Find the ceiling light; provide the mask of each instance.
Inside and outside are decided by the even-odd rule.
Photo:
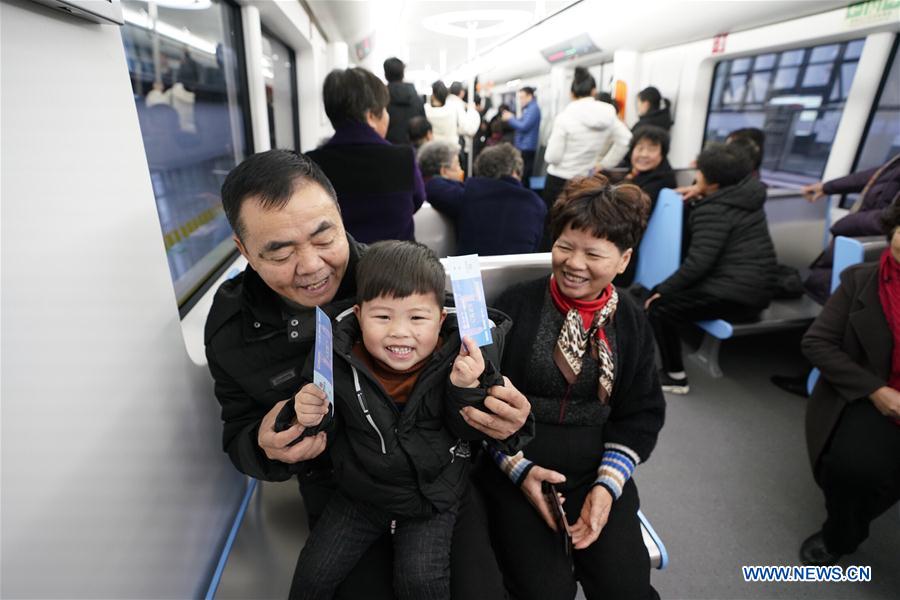
[[[429,30],[446,35],[465,38],[471,37],[478,38],[499,36],[521,30],[531,24],[533,16],[529,11],[508,9],[484,9],[478,10],[456,11],[438,14],[427,17],[423,20],[423,26]]]

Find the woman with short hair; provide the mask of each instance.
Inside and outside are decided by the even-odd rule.
[[[650,566],[637,515],[640,500],[632,476],[636,466],[648,459],[664,421],[665,402],[655,370],[653,333],[642,310],[611,283],[614,276],[625,269],[647,222],[647,199],[638,187],[630,184],[611,186],[603,175],[570,181],[551,212],[552,247],[552,274],[508,289],[495,304],[515,322],[508,336],[502,369],[529,399],[536,422],[536,435],[522,453],[512,457],[494,453],[497,465],[480,463],[478,472],[496,534],[495,547],[513,597],[525,599],[573,599],[578,581],[587,598],[651,598]],[[546,482],[561,492],[574,546],[573,556],[567,557],[541,486]]]
[[[387,88],[377,76],[361,67],[342,70],[334,70],[326,77],[323,88],[323,99],[326,113],[335,131],[334,136],[322,146],[306,154],[320,166],[335,188],[345,227],[357,241],[369,243],[385,239],[414,240],[413,215],[425,200],[424,182],[417,166],[413,150],[408,146],[391,144],[385,140],[390,118],[387,108],[390,98]]]

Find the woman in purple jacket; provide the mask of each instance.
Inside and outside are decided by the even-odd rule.
[[[805,186],[802,192],[809,202],[813,202],[832,194],[860,193],[860,197],[850,213],[833,224],[830,229],[832,236],[861,237],[881,234],[880,220],[884,211],[900,199],[900,153],[891,158],[882,166],[850,174],[844,177]],[[820,303],[824,303],[829,295],[833,257],[833,244],[813,263],[810,274],[805,283],[806,291]]]
[[[365,243],[388,239],[414,240],[413,215],[425,201],[425,186],[411,147],[391,144],[385,140],[390,118],[387,107],[391,99],[387,87],[372,73],[362,68],[332,71],[325,79],[323,93],[325,111],[335,130],[334,135],[325,145],[306,154],[320,166],[335,188],[345,227],[356,240]]]

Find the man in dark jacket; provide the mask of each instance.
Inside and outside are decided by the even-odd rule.
[[[683,365],[677,325],[706,319],[751,320],[771,302],[774,290],[775,253],[763,207],[766,196],[764,185],[751,176],[752,162],[738,145],[710,144],[698,157],[697,185],[703,198],[694,202],[689,216],[690,244],[685,259],[677,271],[653,289],[645,305],[656,336],[663,364],[663,371],[660,375],[663,390],[674,393],[687,393],[689,388]]]
[[[390,115],[390,122],[386,136],[387,140],[394,144],[410,144],[409,120],[417,116],[425,117],[424,104],[421,96],[417,92],[413,84],[403,82],[405,65],[401,60],[394,56],[385,60],[383,64],[385,78],[390,96],[390,102],[387,108]]]
[[[483,256],[514,254],[535,252],[540,242],[547,210],[544,202],[536,193],[523,187],[520,180],[523,167],[523,161],[520,154],[511,144],[505,143],[484,149],[475,163],[476,176],[467,180],[461,190],[441,189],[442,193],[429,196],[430,203],[439,211],[454,219],[457,233],[457,253],[462,254],[478,253]]]
[[[223,447],[238,471],[265,481],[285,481],[297,475],[310,522],[315,522],[333,490],[331,463],[325,451],[327,438],[325,433],[288,445],[302,433],[298,425],[278,434],[273,428],[277,414],[300,387],[301,368],[312,351],[315,339],[315,305],[334,316],[354,304],[356,263],[365,249],[345,232],[331,184],[318,167],[302,155],[282,150],[273,150],[251,156],[229,174],[222,189],[223,204],[239,250],[249,263],[244,272],[223,284],[217,292],[207,320],[205,332],[206,353],[218,400],[222,407]],[[491,596],[503,594],[499,575],[484,577],[484,565],[495,564],[485,532],[481,505],[470,495],[463,502],[454,535],[454,546],[462,540],[465,546],[453,555],[452,574],[455,597],[482,598],[486,585]],[[506,440],[525,424],[530,410],[527,400],[509,384],[491,389],[485,404],[492,416],[470,407],[463,410],[466,422],[495,439]],[[390,546],[386,538],[364,557],[339,591],[338,598],[392,598]]]

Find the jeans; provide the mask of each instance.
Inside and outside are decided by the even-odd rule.
[[[375,507],[351,500],[339,492],[334,494],[311,534],[299,557],[289,597],[293,599],[327,599],[333,597],[337,588],[372,544],[392,527],[391,515]],[[394,590],[400,599],[450,599],[450,546],[456,515],[455,509],[426,518],[397,520],[393,537],[394,555]]]

